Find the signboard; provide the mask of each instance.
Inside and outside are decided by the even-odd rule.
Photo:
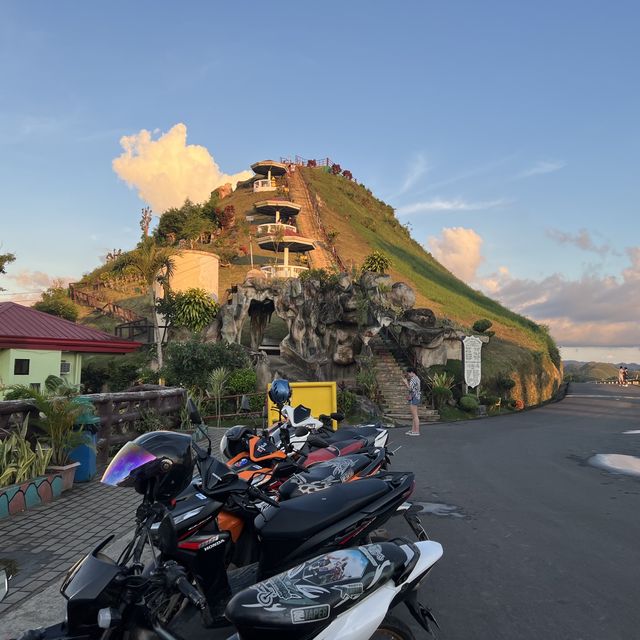
[[[481,354],[482,342],[477,336],[468,336],[463,339],[463,351],[464,373],[465,383],[471,388],[475,388],[480,384],[481,376]]]

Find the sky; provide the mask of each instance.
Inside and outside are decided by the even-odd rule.
[[[0,253],[13,252],[17,258],[0,278],[0,300],[32,301],[55,279],[74,280],[99,265],[109,249],[131,249],[139,238],[140,209],[149,203],[157,214],[188,196],[197,201],[218,184],[244,177],[251,163],[261,159],[293,156],[333,158],[393,208],[418,242],[467,283],[550,328],[566,359],[640,362],[640,76],[640,4],[634,1],[542,0],[538,2],[429,0],[395,2],[369,1],[276,4],[147,1],[84,3],[4,0],[0,7]]]

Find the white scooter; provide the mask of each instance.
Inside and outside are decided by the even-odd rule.
[[[430,621],[438,626],[431,612],[417,601],[417,588],[443,553],[442,546],[434,540],[414,543],[400,539],[391,541],[342,550],[322,555],[248,588],[234,596],[227,606],[225,615],[236,627],[237,633],[228,640],[264,640],[268,638],[302,638],[310,640],[366,640],[377,637],[401,640],[413,640],[414,636],[409,627],[388,611],[403,601],[413,616],[424,629],[431,633]]]

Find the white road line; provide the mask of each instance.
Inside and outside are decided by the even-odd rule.
[[[623,399],[640,400],[640,395],[632,396],[616,396],[605,394],[568,394],[564,397],[571,397],[598,398]]]

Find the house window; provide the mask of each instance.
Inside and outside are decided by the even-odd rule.
[[[40,392],[41,386],[41,384],[39,383],[30,383],[30,385],[29,385],[31,389],[37,392]]]
[[[14,375],[28,375],[29,371],[30,359],[15,359],[14,366]]]

